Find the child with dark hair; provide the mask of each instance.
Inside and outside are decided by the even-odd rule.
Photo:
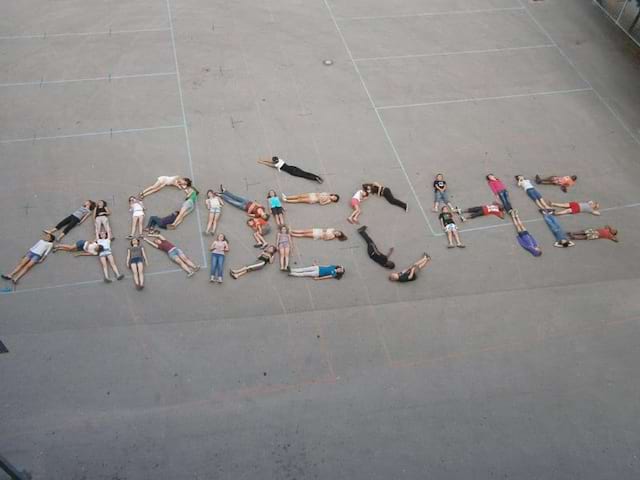
[[[617,243],[619,241],[617,237],[618,230],[608,225],[604,226],[606,227],[600,228],[591,228],[578,231],[574,232],[568,232],[567,234],[570,239],[575,240],[585,240],[608,239],[612,241]]]
[[[278,226],[284,226],[284,209],[280,200],[280,199],[274,190],[270,190],[268,193],[267,198],[271,212]]]
[[[563,210],[556,210],[552,213],[555,215],[562,215],[584,213],[590,213],[597,216],[601,215],[599,210],[600,206],[598,202],[592,201],[591,200],[586,202],[551,203],[553,207],[561,208]]]
[[[411,266],[403,271],[391,273],[389,276],[389,281],[396,281],[402,283],[410,282],[416,280],[419,271],[427,266],[431,259],[431,257],[425,252],[422,257]]]
[[[448,206],[444,205],[441,210],[441,214],[439,215],[439,219],[442,227],[447,236],[448,243],[447,248],[453,248],[456,246],[459,248],[465,248],[465,245],[461,242],[458,230],[451,211]],[[454,246],[454,239],[456,243]]]
[[[181,190],[191,185],[191,181],[189,178],[178,176],[160,176],[153,185],[149,186],[139,193],[138,197],[142,199],[147,196],[157,192],[164,188],[169,186],[181,189]]]
[[[573,186],[576,182],[578,177],[576,175],[568,176],[550,176],[543,179],[540,175],[536,175],[535,180],[536,184],[555,185],[560,186],[561,190],[565,193],[567,193],[568,189]]]
[[[278,250],[280,263],[280,270],[283,271],[287,270],[289,268],[290,254],[293,247],[293,241],[292,236],[288,227],[283,225],[280,229],[276,236],[276,242]]]
[[[36,244],[31,247],[12,271],[8,274],[2,274],[1,277],[6,280],[10,280],[16,285],[22,277],[37,264],[42,263],[53,249],[53,243],[56,239],[52,234],[44,233],[41,239]]]
[[[120,273],[116,265],[111,249],[111,239],[108,238],[106,232],[100,232],[99,236],[96,241],[104,249],[99,254],[99,258],[104,274],[104,280],[107,284],[112,282],[111,278],[109,277],[108,268],[110,266],[115,275],[117,280],[122,280],[125,275]]]
[[[142,236],[143,232],[144,225],[145,209],[143,202],[134,196],[129,196],[129,210],[132,215],[131,232],[127,238],[132,239],[135,235],[137,230],[139,236]]]
[[[126,262],[127,266],[132,271],[135,288],[139,290],[144,289],[144,269],[145,265],[148,265],[148,260],[145,251],[138,238],[135,238],[130,241],[130,248],[128,249]]]
[[[290,233],[293,237],[302,238],[310,238],[315,240],[319,240],[330,241],[336,239],[340,241],[347,241],[347,236],[343,232],[334,228],[312,228],[310,229],[292,229]]]
[[[95,241],[78,240],[73,244],[59,244],[54,247],[54,252],[62,251],[74,253],[74,256],[96,256],[100,254],[105,248],[101,245],[100,245]]]
[[[527,195],[531,200],[535,202],[539,209],[547,209],[551,208],[550,206],[538,191],[533,185],[532,182],[521,175],[516,175],[515,178],[518,186],[524,190]]]
[[[313,266],[305,267],[291,268],[289,272],[289,276],[300,277],[309,277],[315,280],[322,280],[334,278],[338,280],[341,279],[345,272],[344,266],[338,265],[311,265]]]
[[[284,160],[277,156],[273,156],[271,160],[259,159],[257,163],[274,168],[275,168],[279,171],[283,171],[293,176],[307,179],[322,184],[323,180],[320,176],[303,170],[298,167],[285,163]]]
[[[225,258],[225,254],[229,251],[229,244],[224,234],[219,234],[210,246],[211,256],[210,283],[216,282],[220,284],[223,283],[223,270]]]
[[[408,207],[406,203],[402,201],[395,198],[391,190],[378,182],[371,183],[366,183],[362,185],[363,190],[367,191],[371,195],[375,195],[383,197],[391,204],[399,207],[406,211],[407,211]]]
[[[56,231],[63,229],[62,233],[57,240],[59,241],[74,228],[78,225],[82,224],[91,214],[91,212],[95,209],[96,205],[93,201],[87,199],[82,206],[61,221],[54,227],[49,229],[45,229],[43,233],[51,234],[55,234]]]
[[[514,209],[511,213],[512,219],[517,232],[518,238],[518,242],[522,248],[526,250],[530,253],[535,257],[538,257],[542,255],[542,252],[537,243],[534,237],[527,231],[525,226],[518,215],[518,211]]]
[[[357,230],[367,244],[367,251],[368,255],[372,260],[380,265],[385,268],[391,269],[395,268],[395,263],[389,260],[389,258],[394,250],[392,246],[386,255],[381,252],[377,247],[375,243],[367,233],[367,226],[362,226]]]
[[[172,243],[168,241],[165,237],[160,234],[149,234],[147,239],[145,236],[144,241],[146,242],[154,248],[165,252],[170,259],[172,261],[178,265],[181,269],[187,273],[187,277],[192,277],[196,272],[200,270],[200,266],[196,264],[179,248]]]
[[[245,275],[250,272],[261,270],[265,266],[269,264],[273,263],[277,249],[274,245],[266,245],[263,249],[257,260],[257,262],[253,264],[230,270],[230,275],[233,279],[237,279]]]
[[[332,203],[337,203],[341,197],[338,194],[326,192],[311,192],[302,194],[288,195],[282,194],[282,201],[289,203],[296,203],[319,204],[323,206]]]
[[[494,194],[497,200],[501,202],[506,212],[510,213],[513,208],[510,202],[509,194],[503,182],[493,174],[489,174],[485,177],[490,188]]]
[[[219,195],[225,202],[233,206],[246,212],[247,215],[253,218],[260,217],[266,220],[270,217],[265,211],[265,207],[258,203],[247,199],[239,195],[230,192],[221,185]]]
[[[199,195],[199,191],[195,188],[190,185],[184,189],[185,199],[182,204],[178,215],[173,223],[167,226],[168,229],[173,230],[175,229],[183,222],[187,215],[194,211],[196,204],[197,196]]]
[[[253,236],[256,243],[254,246],[256,248],[264,248],[267,244],[266,240],[264,239],[263,235],[267,235],[270,231],[270,227],[267,220],[259,217],[257,218],[252,218],[248,219],[246,223],[253,231]]]
[[[348,222],[354,224],[359,224],[359,218],[362,212],[361,207],[361,202],[365,201],[369,197],[369,193],[365,189],[360,189],[351,197],[351,207],[353,211],[347,219]]]
[[[169,215],[165,217],[151,216],[145,229],[146,233],[151,233],[158,232],[158,228],[166,230],[168,225],[174,222],[180,211],[174,211]]]
[[[433,184],[434,192],[434,200],[433,211],[438,213],[439,206],[440,204],[448,206],[450,209],[454,209],[449,200],[448,193],[448,187],[446,182],[442,173],[438,173],[435,177]]]
[[[216,193],[211,189],[207,191],[207,197],[205,201],[206,206],[209,213],[207,226],[204,233],[214,235],[217,228],[217,226],[221,213],[222,206],[224,205],[224,202],[217,193]]]
[[[467,220],[483,216],[493,215],[501,219],[504,219],[504,208],[500,205],[496,203],[486,205],[471,207],[463,210],[459,207],[455,207],[453,211],[457,213],[463,222]]]
[[[108,238],[113,240],[113,236],[111,228],[109,222],[109,216],[111,215],[111,211],[107,204],[106,200],[98,200],[96,203],[96,207],[93,211],[93,216],[95,228],[96,238],[99,238],[100,234],[102,231],[106,232]]]

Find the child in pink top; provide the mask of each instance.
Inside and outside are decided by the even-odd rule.
[[[506,212],[510,213],[513,209],[512,205],[511,205],[508,192],[503,182],[494,175],[489,173],[486,177],[488,184],[495,196],[497,200],[501,202]]]

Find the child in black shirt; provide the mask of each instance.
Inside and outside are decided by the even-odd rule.
[[[444,175],[440,173],[436,175],[433,183],[434,193],[434,202],[433,211],[438,212],[440,203],[447,206],[451,209],[453,209],[453,207],[449,201],[447,189],[447,183],[444,179]]]
[[[442,207],[442,209],[439,218],[442,228],[446,232],[448,241],[448,248],[453,248],[456,246],[459,248],[465,248],[465,245],[461,242],[458,230],[454,220],[453,215],[450,208],[446,205]],[[453,242],[455,240],[456,244],[455,246]]]

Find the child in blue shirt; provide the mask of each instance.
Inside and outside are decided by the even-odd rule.
[[[267,197],[272,214],[273,215],[278,226],[282,226],[285,224],[284,219],[284,209],[282,205],[281,201],[274,190],[269,190]]]

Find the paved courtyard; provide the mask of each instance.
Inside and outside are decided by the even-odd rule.
[[[179,479],[628,479],[640,476],[640,380],[636,372],[640,354],[640,50],[593,3],[583,0],[136,0],[8,0],[0,17],[0,226],[0,270],[7,272],[46,228],[70,213],[85,199],[105,199],[113,209],[114,257],[124,270],[129,222],[127,199],[162,175],[187,175],[202,192],[223,184],[230,190],[265,202],[268,189],[289,193],[328,191],[342,195],[337,206],[288,205],[287,222],[296,228],[337,227],[350,236],[346,242],[296,241],[295,266],[336,263],[347,267],[343,280],[321,282],[286,277],[274,266],[220,286],[210,284],[205,270],[188,280],[161,252],[147,250],[150,262],[145,291],[135,291],[131,278],[104,285],[97,259],[54,253],[14,288],[0,284],[0,340],[9,351],[0,355],[0,453],[38,479],[98,480]],[[437,171],[446,174],[454,204],[466,207],[493,201],[484,176],[493,172],[507,183],[515,207],[545,253],[536,259],[519,247],[512,223],[494,217],[475,219],[460,226],[467,249],[448,250],[432,206],[432,180]],[[568,231],[611,224],[620,230],[620,243],[593,241],[560,250],[532,202],[514,185],[514,174],[578,174],[578,183],[567,195],[552,187],[539,188],[551,201],[598,200],[603,216],[575,215],[559,220]],[[361,220],[383,251],[394,246],[393,261],[405,268],[427,250],[434,260],[415,283],[390,284],[386,271],[367,258],[365,245],[347,220],[350,196],[363,181],[383,182],[410,205],[407,213],[377,198],[366,202]],[[258,255],[241,213],[227,205],[219,228],[231,241],[225,269],[251,262]],[[207,264],[210,238],[202,235],[207,215],[203,202],[169,238],[200,264]],[[322,187],[256,164],[256,159],[276,154],[325,178]],[[166,215],[182,203],[179,191],[167,189],[144,200],[150,215]],[[69,242],[91,236],[91,221],[68,235]]]

